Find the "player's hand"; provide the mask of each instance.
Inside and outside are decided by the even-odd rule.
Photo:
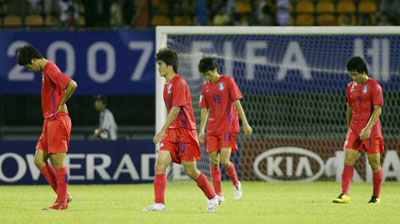
[[[360,136],[360,140],[366,140],[370,137],[371,131],[371,129],[367,128],[365,128],[361,131]]]
[[[204,132],[200,132],[199,135],[199,141],[200,143],[204,143],[205,141],[205,133]]]
[[[153,140],[154,144],[158,144],[162,139],[165,135],[166,133],[166,131],[162,129],[162,130],[159,131],[153,138]]]
[[[253,132],[253,131],[250,125],[249,124],[245,124],[244,126],[243,124],[243,130],[246,136],[251,136]]]

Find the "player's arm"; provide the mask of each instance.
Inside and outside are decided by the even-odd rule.
[[[65,90],[66,92],[61,102],[57,111],[57,113],[60,112],[65,112],[69,111],[67,109],[66,103],[70,98],[73,94],[77,88],[78,85],[77,84],[74,80],[71,80],[68,84],[66,90]]]
[[[348,105],[347,106],[346,115],[347,127],[349,130],[350,126],[353,112],[352,106]]]
[[[253,130],[252,129],[247,120],[244,110],[241,105],[240,100],[236,100],[235,102],[234,100],[234,104],[239,114],[239,116],[242,121],[242,123],[243,129],[246,135],[248,136],[252,135]]]
[[[372,129],[379,118],[382,112],[382,106],[376,105],[375,104],[374,109],[369,121],[364,129],[361,131],[360,136],[360,140],[367,140],[369,137],[371,133]]]
[[[211,111],[207,108],[204,108],[204,106],[201,110],[201,119],[200,130],[199,139],[200,143],[204,143],[205,139],[205,129],[207,121],[209,116],[209,111]]]
[[[155,144],[159,143],[166,133],[166,132],[171,124],[172,124],[177,117],[180,111],[181,111],[181,107],[173,106],[169,113],[167,117],[167,119],[161,130],[154,136],[153,140],[154,144]]]

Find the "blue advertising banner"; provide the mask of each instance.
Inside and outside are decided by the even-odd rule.
[[[70,141],[70,150],[67,155],[66,165],[69,170],[71,184],[96,184],[135,183],[149,183],[153,182],[155,174],[154,169],[155,160],[154,145],[151,140],[121,140],[117,141]],[[2,141],[0,144],[0,185],[39,184],[47,184],[46,180],[39,170],[34,164],[34,157],[36,141]]]
[[[79,86],[76,94],[132,94],[153,95],[155,91],[155,61],[154,57],[155,39],[154,30],[136,30],[132,31],[93,31],[89,32],[71,31],[0,31],[0,94],[40,94],[41,88],[41,73],[32,72],[18,65],[16,57],[19,48],[27,44],[35,46],[46,58],[54,61],[64,73],[76,80]]]
[[[219,68],[221,73],[234,76],[240,87],[244,93],[263,94],[302,93],[344,93],[348,83],[352,81],[346,70],[346,63],[351,56],[360,56],[364,58],[367,64],[370,76],[379,81],[385,91],[398,91],[400,84],[400,42],[399,35],[292,35],[205,35],[201,34],[183,35],[168,35],[168,46],[176,50],[180,56],[180,64],[184,65],[186,69],[180,74],[190,81],[197,82],[203,79],[198,71],[197,66],[201,57],[207,54],[218,59]]]

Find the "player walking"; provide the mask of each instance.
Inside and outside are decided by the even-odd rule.
[[[59,210],[68,209],[68,202],[73,199],[68,194],[68,183],[69,179],[65,162],[66,160],[66,154],[68,150],[72,125],[71,120],[68,114],[68,109],[66,103],[77,88],[77,83],[69,77],[61,72],[55,63],[44,58],[42,54],[37,49],[29,45],[27,45],[19,50],[17,58],[19,65],[24,66],[30,70],[37,72],[42,70],[42,92],[41,96],[42,106],[42,110],[44,118],[43,131],[37,145],[34,162],[53,189],[57,194],[57,200],[50,208],[44,208],[44,210]],[[53,165],[46,162],[50,156]]]
[[[220,161],[226,170],[234,186],[234,200],[239,200],[242,196],[242,188],[234,164],[230,161],[231,153],[238,150],[236,134],[240,132],[238,113],[242,121],[243,129],[246,135],[250,136],[252,133],[252,129],[248,122],[244,111],[241,105],[240,101],[242,94],[237,85],[233,77],[218,74],[217,64],[213,58],[207,57],[201,60],[198,66],[199,70],[207,80],[203,85],[200,98],[201,116],[201,121],[199,138],[201,143],[205,143],[206,150],[209,152],[211,163],[211,173],[214,189],[219,197],[221,203],[224,199],[221,188],[221,178]],[[205,134],[205,127],[211,110],[206,139],[204,138]]]
[[[166,210],[165,201],[165,196],[167,181],[166,169],[171,162],[182,163],[188,176],[193,179],[208,198],[208,211],[213,212],[217,210],[218,204],[218,197],[214,192],[206,176],[196,168],[196,161],[201,159],[201,153],[196,130],[196,123],[193,111],[191,94],[187,83],[181,76],[177,74],[178,62],[177,54],[173,50],[167,49],[162,49],[156,54],[156,59],[160,75],[166,79],[164,90],[164,100],[168,113],[167,119],[161,130],[154,136],[153,141],[156,144],[160,142],[160,149],[158,153],[155,169],[156,176],[154,181],[155,197],[155,204],[142,210],[147,211],[162,211]]]
[[[381,155],[384,151],[384,143],[382,134],[381,123],[379,117],[381,114],[384,103],[382,93],[382,89],[379,83],[368,76],[368,72],[367,67],[364,61],[361,57],[352,57],[347,63],[347,69],[351,77],[354,81],[348,84],[347,91],[347,110],[346,115],[348,130],[345,142],[343,147],[345,151],[344,169],[342,175],[342,193],[332,201],[336,203],[350,203],[350,187],[353,179],[354,165],[360,153],[366,151],[368,156],[368,160],[373,172],[373,194],[369,202],[376,204],[381,202],[380,193],[383,180],[383,171],[381,167]]]

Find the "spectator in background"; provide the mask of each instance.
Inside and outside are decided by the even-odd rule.
[[[196,3],[196,9],[195,13],[196,17],[196,21],[197,25],[206,26],[208,25],[209,19],[209,15],[208,11],[207,2],[206,0],[197,0]]]
[[[68,9],[68,16],[66,24],[67,29],[68,28],[72,28],[76,25],[77,25],[78,20],[77,22],[76,10],[75,7],[71,6]]]
[[[62,26],[71,27],[78,21],[79,15],[79,6],[77,2],[76,1],[68,0],[60,0],[59,3],[59,7],[61,12],[60,17],[60,21]]]
[[[148,1],[146,0],[134,0],[133,7],[134,5],[134,14],[130,22],[131,26],[136,27],[148,27],[149,25],[149,10]]]
[[[225,7],[221,7],[219,10],[218,14],[214,16],[213,21],[213,25],[218,26],[223,26],[230,25],[230,18],[226,11],[226,9]]]
[[[121,0],[117,0],[111,4],[110,13],[110,25],[119,27],[124,25],[123,18],[123,12],[122,14],[123,8],[123,1]]]
[[[114,117],[112,113],[108,108],[107,110],[107,97],[105,96],[100,95],[96,97],[95,102],[95,107],[100,113],[99,124],[99,128],[95,129],[94,134],[94,138],[96,139],[111,140],[117,140],[117,133],[118,127],[115,121]]]
[[[266,26],[270,26],[274,25],[274,22],[272,8],[264,1],[260,1],[260,4],[258,5],[257,18],[257,24],[259,25]]]
[[[289,0],[278,0],[276,4],[276,17],[278,25],[282,26],[286,26],[290,25],[290,4]]]

